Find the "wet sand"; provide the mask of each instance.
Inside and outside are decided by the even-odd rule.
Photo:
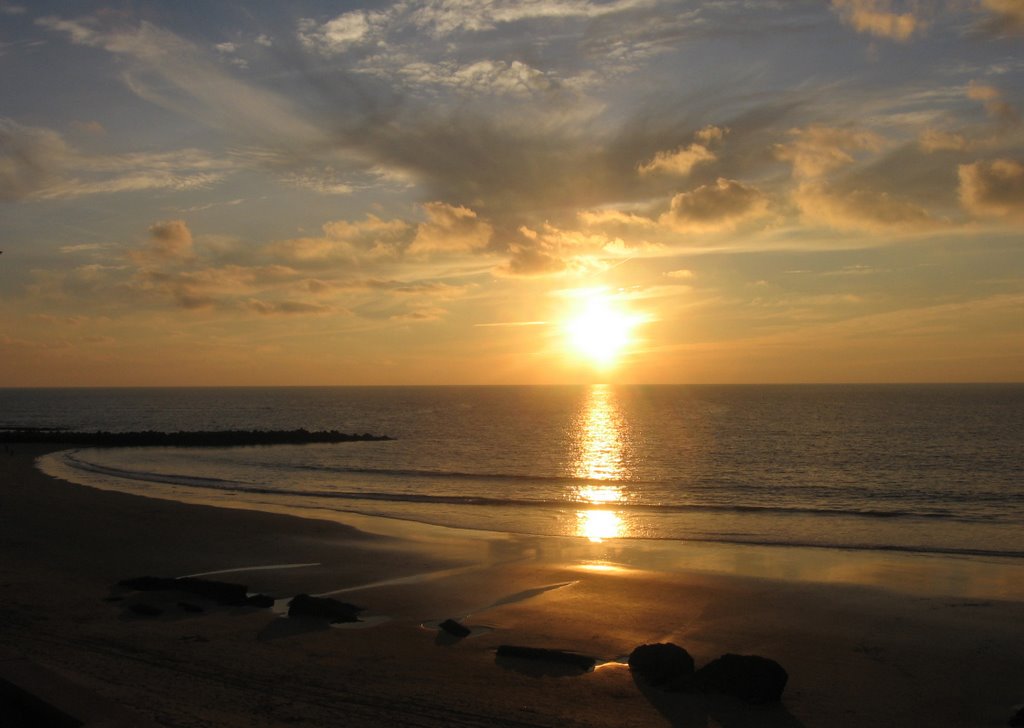
[[[95,724],[180,726],[360,725],[789,727],[848,726],[1002,726],[1024,699],[1024,603],[1020,568],[1011,562],[897,556],[869,559],[860,554],[703,546],[666,548],[421,528],[352,517],[349,523],[163,501],[67,484],[37,472],[32,461],[48,448],[21,444],[0,454],[0,678],[31,683],[41,699]],[[724,653],[761,654],[779,661],[790,675],[781,705],[750,707],[728,698],[663,693],[635,681],[622,660],[638,644],[670,640],[687,648],[699,666]],[[334,626],[284,618],[273,610],[197,603],[204,612],[188,611],[177,597],[115,588],[116,581],[145,574],[168,576],[207,574],[281,599],[277,612],[294,593],[330,594],[364,607],[364,623]],[[597,669],[583,673],[548,664],[495,658],[502,643],[573,650],[599,658]],[[472,636],[457,641],[431,627],[452,616],[473,629]],[[140,617],[131,610],[138,603],[160,608],[161,616]]]

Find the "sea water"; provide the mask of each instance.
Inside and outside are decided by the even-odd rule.
[[[0,427],[59,427],[83,430],[331,429],[389,435],[394,441],[227,448],[142,448],[74,449],[46,457],[40,465],[49,473],[81,483],[163,497],[284,510],[352,512],[469,529],[575,537],[593,542],[644,539],[893,551],[1016,560],[1024,558],[1024,385],[593,386],[549,387],[357,387],[112,389],[0,389]]]

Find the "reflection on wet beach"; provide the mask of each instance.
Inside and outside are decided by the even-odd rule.
[[[617,404],[614,391],[606,385],[594,385],[575,423],[575,456],[573,462],[574,477],[590,481],[587,485],[575,486],[572,500],[599,506],[610,506],[627,500],[625,489],[619,485],[597,485],[592,481],[620,481],[628,474],[624,465],[623,446],[627,424]],[[631,536],[621,515],[613,509],[603,507],[578,510],[575,535],[585,537],[594,543],[607,539]]]

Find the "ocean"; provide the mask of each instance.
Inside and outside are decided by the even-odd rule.
[[[331,429],[389,435],[394,441],[228,448],[142,448],[74,449],[43,458],[42,470],[75,482],[155,496],[290,511],[357,513],[466,529],[571,537],[596,543],[638,540],[748,544],[945,555],[1015,561],[1024,557],[1024,385],[593,386],[12,389],[0,389],[0,427],[57,427],[85,430]]]

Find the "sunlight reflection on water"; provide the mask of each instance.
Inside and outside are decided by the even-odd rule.
[[[576,444],[573,471],[575,477],[592,481],[619,481],[627,475],[623,454],[623,444],[627,425],[617,404],[613,390],[606,385],[594,385],[576,423]],[[576,535],[588,538],[592,543],[611,538],[619,538],[629,535],[624,521],[619,513],[608,508],[590,508],[577,511]],[[624,502],[628,497],[623,487],[610,482],[607,486],[591,484],[576,487],[572,500],[603,506]]]

